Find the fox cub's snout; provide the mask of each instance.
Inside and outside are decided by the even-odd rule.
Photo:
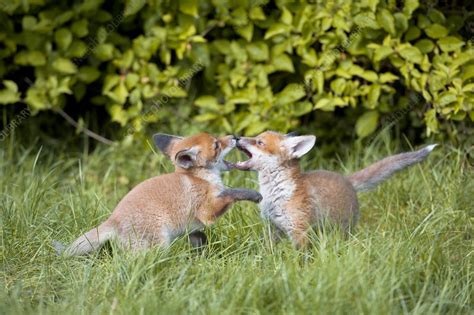
[[[212,224],[220,216],[236,201],[246,200],[258,203],[263,198],[257,191],[246,189],[230,189],[225,187],[221,180],[220,171],[225,171],[234,168],[233,164],[225,161],[225,157],[236,145],[236,140],[234,136],[215,137],[206,133],[202,133],[189,137],[184,137],[162,134],[156,134],[153,138],[156,145],[166,156],[170,158],[175,167],[175,172],[151,178],[141,183],[131,190],[119,203],[111,215],[105,222],[81,236],[63,251],[68,255],[78,255],[85,254],[97,249],[106,241],[110,239],[117,239],[122,246],[134,250],[156,245],[166,246],[179,236],[187,232],[191,233],[190,240],[192,244],[198,246],[205,242],[205,235],[200,231],[204,226]],[[56,244],[56,248],[62,252],[61,244]]]
[[[229,170],[233,168],[233,164],[224,160],[225,156],[235,147],[237,138],[233,136],[214,137],[206,133],[202,133],[186,138],[163,134],[154,134],[153,139],[155,144],[163,153],[171,159],[175,167],[180,169],[203,168],[215,168],[221,171]]]

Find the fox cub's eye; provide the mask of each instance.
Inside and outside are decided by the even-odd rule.
[[[260,140],[257,140],[256,144],[257,142],[257,145],[262,146],[264,145],[264,142]]]
[[[217,140],[214,144],[214,149],[217,150],[220,146],[219,142]]]

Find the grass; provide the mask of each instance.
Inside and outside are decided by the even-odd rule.
[[[257,206],[247,203],[236,204],[215,226],[206,230],[211,243],[202,251],[192,250],[183,237],[168,249],[153,248],[146,252],[133,254],[121,250],[113,244],[93,256],[70,259],[56,256],[51,245],[52,240],[68,242],[105,219],[123,195],[142,180],[170,170],[170,164],[146,147],[126,147],[100,148],[92,153],[75,154],[57,150],[48,152],[37,144],[27,148],[4,146],[0,149],[1,271],[0,314],[112,314],[187,313],[210,314],[262,313],[375,314],[467,314],[473,312],[472,256],[473,190],[472,172],[458,150],[441,146],[431,155],[428,161],[396,176],[372,192],[360,195],[361,219],[354,234],[346,240],[337,233],[328,231],[312,236],[312,247],[306,251],[294,250],[289,242],[271,243],[267,225],[260,221]],[[373,149],[355,150],[337,159],[323,160],[316,155],[304,163],[306,168],[326,168],[348,173],[397,150],[393,143]],[[257,187],[255,174],[233,172],[225,175],[225,182],[232,186]]]

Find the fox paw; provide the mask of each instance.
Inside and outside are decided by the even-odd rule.
[[[189,240],[193,248],[199,248],[205,246],[207,243],[207,237],[205,233],[201,231],[195,231],[191,233],[190,233],[188,237],[189,237]]]
[[[261,202],[263,198],[261,194],[259,192],[255,191],[251,191],[251,197],[250,195],[249,200],[255,202],[255,203],[259,203]]]

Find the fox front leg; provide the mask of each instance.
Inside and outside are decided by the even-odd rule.
[[[222,198],[228,202],[231,203],[238,201],[251,201],[257,203],[259,203],[262,199],[262,195],[258,192],[254,190],[248,189],[236,188],[238,189],[227,189],[220,193],[219,197]]]
[[[256,191],[248,189],[226,189],[220,193],[211,205],[211,207],[199,212],[198,213],[197,217],[203,224],[208,225],[213,224],[217,218],[224,214],[227,210],[234,202],[239,201],[251,201],[256,203],[260,202],[262,198],[261,194]]]

